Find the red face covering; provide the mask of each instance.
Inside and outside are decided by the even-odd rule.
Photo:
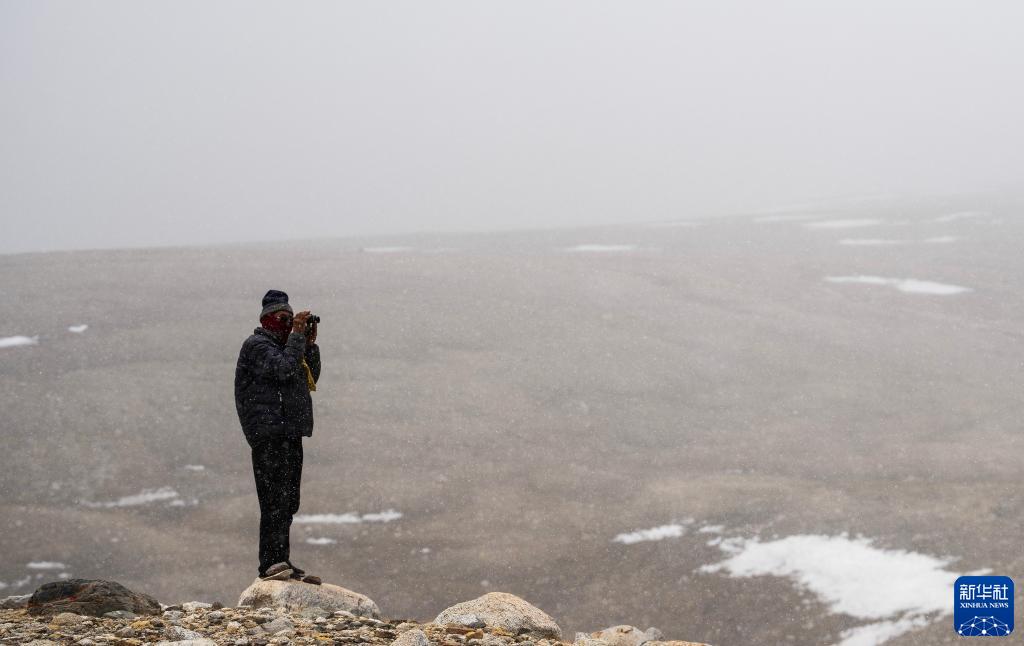
[[[282,314],[279,312],[275,312],[260,319],[261,326],[269,331],[282,343],[286,342],[292,327],[292,321],[282,322],[276,318]]]

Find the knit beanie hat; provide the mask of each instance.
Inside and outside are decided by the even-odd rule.
[[[260,316],[261,320],[265,316],[272,313],[283,310],[293,314],[293,310],[288,303],[288,296],[285,292],[277,290],[269,290],[263,298],[262,303],[263,308]]]

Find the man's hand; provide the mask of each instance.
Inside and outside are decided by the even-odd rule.
[[[316,341],[318,325],[314,323],[312,324],[307,324],[307,347],[312,346]]]
[[[294,317],[293,322],[292,332],[295,332],[305,334],[306,330],[306,321],[310,314],[309,310],[299,311]]]

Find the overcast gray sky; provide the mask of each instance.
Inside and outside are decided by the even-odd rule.
[[[185,1],[65,2],[0,0],[0,252],[239,241],[417,231],[498,229],[674,219],[847,194],[920,194],[999,189],[1015,186],[1024,165],[1024,38],[1024,1],[921,1],[573,2],[231,2]]]

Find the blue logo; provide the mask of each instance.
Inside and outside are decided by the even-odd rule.
[[[1003,576],[960,576],[954,584],[954,628],[958,635],[987,637],[996,636],[1008,636],[1014,629],[1014,585],[1011,578]]]

